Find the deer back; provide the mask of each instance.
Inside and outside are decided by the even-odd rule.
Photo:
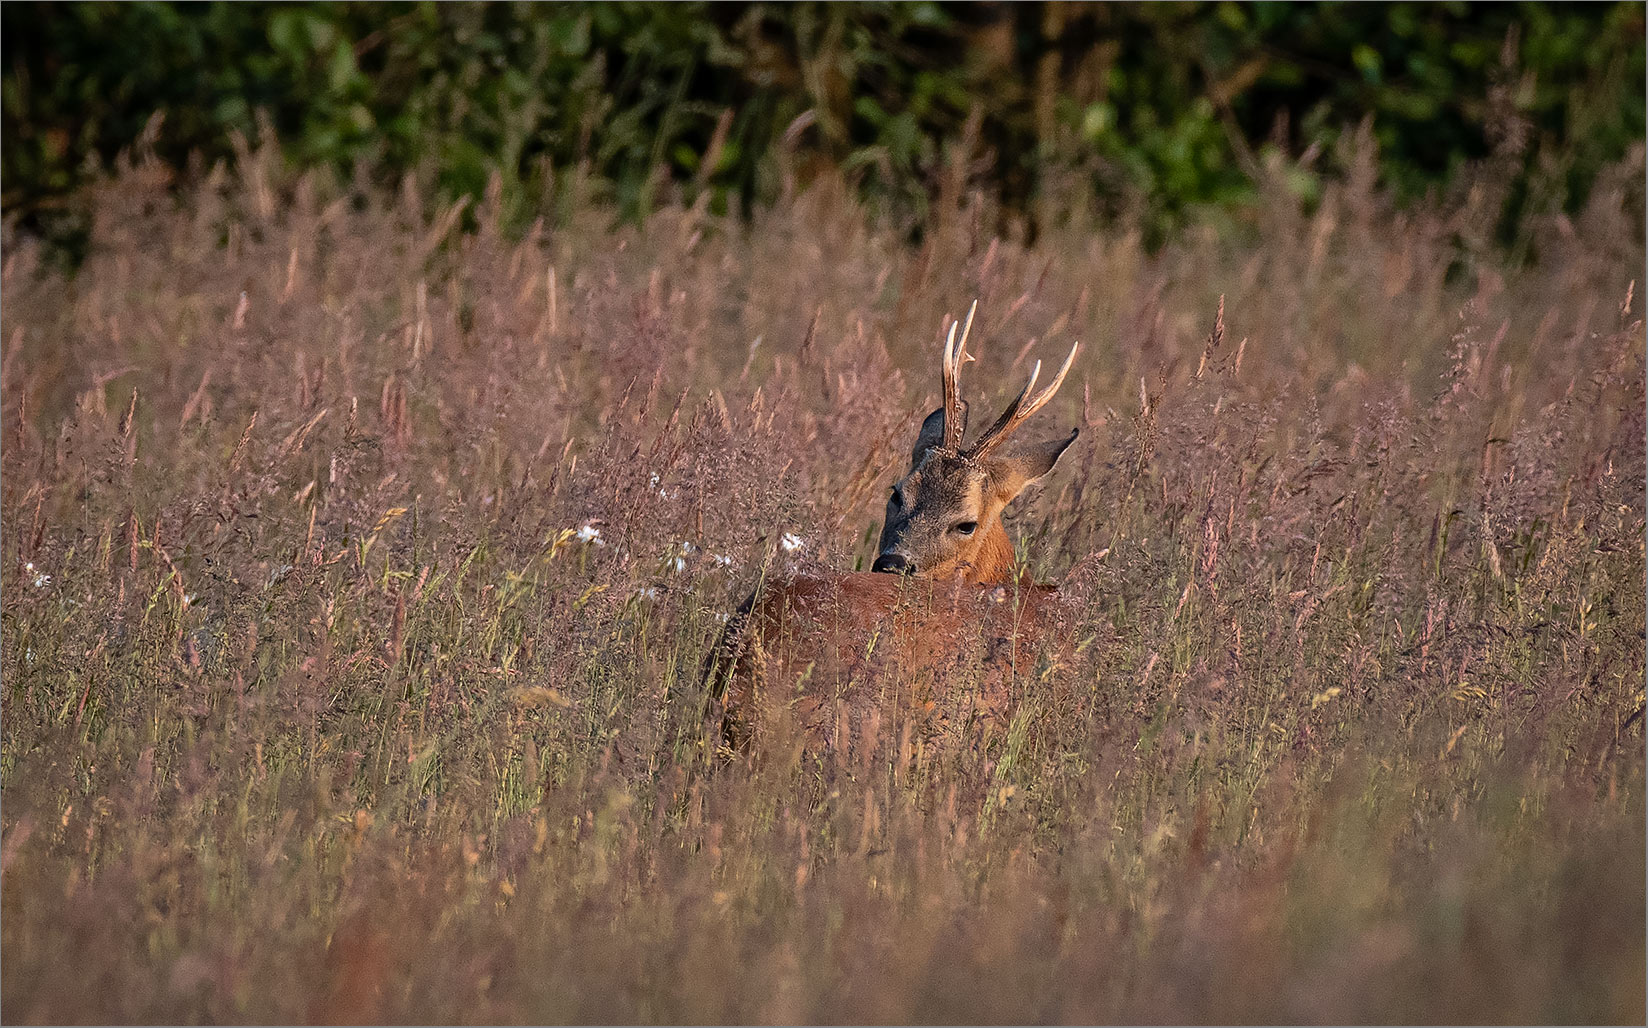
[[[913,745],[973,748],[1006,730],[1020,695],[1061,651],[1069,612],[1055,588],[1023,582],[985,584],[870,573],[828,573],[780,578],[756,592],[729,624],[715,655],[723,740],[732,750],[747,751],[755,744],[794,742],[817,755],[898,739]]]

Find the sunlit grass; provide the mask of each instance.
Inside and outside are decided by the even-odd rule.
[[[6,1020],[773,1021],[1642,1021],[1643,1015],[1644,411],[1639,232],[1622,193],[1601,188],[1579,220],[1533,226],[1541,263],[1518,270],[1465,247],[1470,210],[1389,212],[1384,197],[1338,188],[1311,212],[1281,198],[1240,240],[1193,234],[1153,256],[1134,237],[1084,225],[1046,229],[1033,246],[990,234],[982,200],[940,214],[912,250],[821,183],[745,226],[672,207],[631,231],[589,206],[524,239],[458,234],[442,212],[288,176],[269,153],[177,201],[141,167],[104,187],[90,259],[72,281],[43,265],[30,239],[5,238],[3,578],[3,1001]],[[977,296],[978,402],[1002,402],[1033,359],[1084,341],[1065,390],[1038,419],[1084,432],[1053,476],[1009,516],[1024,561],[1078,603],[1072,655],[1026,690],[1007,727],[967,753],[909,761],[893,732],[822,777],[794,764],[726,765],[711,747],[702,670],[725,620],[762,577],[788,566],[865,567],[887,485],[937,392],[938,326]]]

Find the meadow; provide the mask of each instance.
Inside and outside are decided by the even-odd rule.
[[[1489,163],[1465,186],[1401,208],[1379,187],[1367,139],[1309,208],[1276,179],[1252,218],[1183,231],[1161,248],[1075,212],[1030,234],[973,190],[955,163],[922,225],[889,226],[828,173],[741,221],[667,199],[639,225],[622,225],[574,172],[546,185],[543,221],[518,232],[493,194],[456,207],[286,167],[267,145],[185,186],[141,156],[96,185],[86,262],[71,274],[37,241],[7,225],[0,316],[3,739],[0,743],[0,1011],[7,1022],[785,1022],[1642,1022],[1645,1016],[1643,151],[1600,177],[1584,210],[1521,225],[1529,261],[1496,248],[1506,186]],[[1027,567],[1080,602],[1074,650],[1027,680],[1012,724],[964,765],[923,766],[895,743],[863,750],[822,788],[804,765],[729,761],[705,734],[704,662],[726,619],[760,579],[788,567],[868,568],[889,486],[937,392],[941,320],[979,299],[971,395],[998,410],[1035,360],[1083,347],[1039,432],[1083,431],[1053,475],[1008,514]]]

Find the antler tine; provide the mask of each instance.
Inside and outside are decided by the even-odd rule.
[[[995,422],[972,447],[968,455],[972,460],[982,458],[1003,442],[1025,421],[1050,401],[1065,380],[1079,346],[1079,341],[1073,346],[1051,383],[1039,393],[1027,400],[1039,377],[1040,361],[1036,361],[1026,385]]]
[[[969,456],[978,457],[989,451],[994,445],[998,437],[1002,437],[1005,429],[1018,420],[1025,401],[1034,387],[1039,375],[1040,363],[1038,359],[1033,366],[1029,379],[1020,392],[1007,406],[993,424],[983,433],[970,450]]]
[[[1072,346],[1053,381],[1046,388],[1030,405],[1024,416],[1028,416],[1038,410],[1048,402],[1062,385],[1073,363],[1074,358],[1079,348],[1078,340]]]
[[[960,413],[961,412],[955,347],[957,323],[951,322],[944,348],[941,369],[943,393],[943,408],[945,413],[944,432],[942,446],[947,449],[954,449],[959,442],[961,434]]]
[[[970,306],[968,315],[962,330],[960,349],[957,357],[958,371],[960,364],[973,362],[975,358],[966,349],[978,303],[976,298]]]
[[[946,449],[959,450],[965,427],[966,410],[960,395],[959,374],[961,366],[975,359],[965,351],[977,304],[976,299],[970,309],[958,346],[956,339],[957,322],[951,323],[944,351],[942,368],[945,420],[943,444]]]

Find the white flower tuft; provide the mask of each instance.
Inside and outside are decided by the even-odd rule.
[[[598,546],[604,546],[605,542],[601,537],[601,531],[592,525],[587,523],[577,531],[575,538],[586,543],[592,543]]]
[[[798,536],[792,533],[786,532],[781,538],[780,543],[784,550],[791,552],[804,548],[806,544],[804,540]]]

